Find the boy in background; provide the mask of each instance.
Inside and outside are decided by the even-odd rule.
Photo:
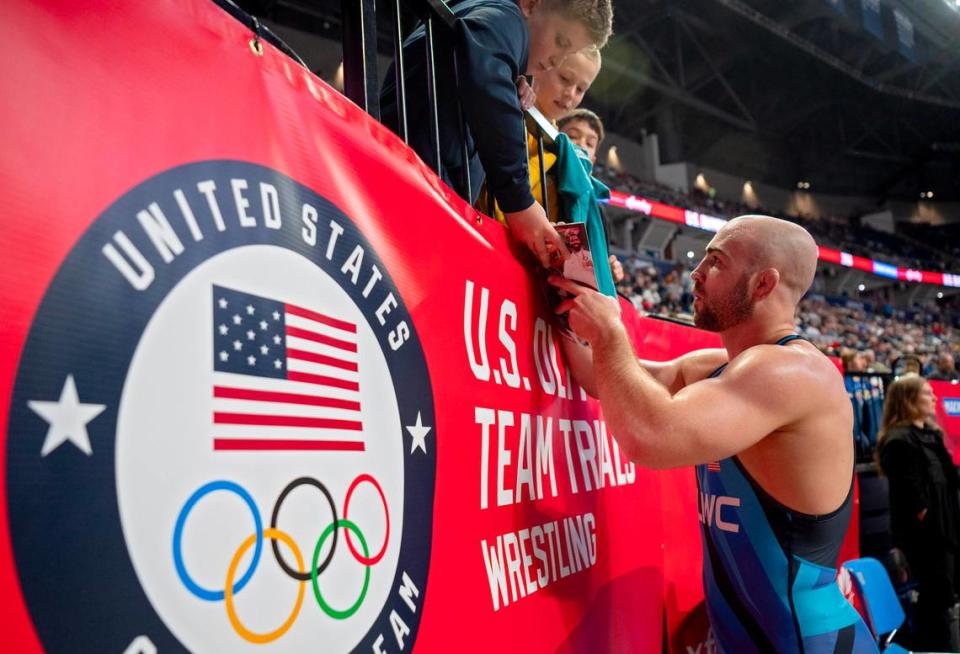
[[[527,246],[546,268],[550,263],[549,249],[564,251],[562,241],[547,219],[544,209],[531,193],[520,94],[526,83],[522,75],[541,75],[560,64],[569,55],[592,45],[603,46],[612,30],[612,0],[464,0],[450,7],[458,19],[453,37],[459,87],[454,84],[454,66],[449,57],[436,57],[436,94],[440,148],[440,176],[449,184],[464,177],[457,103],[460,99],[466,124],[466,141],[471,185],[469,201],[474,203],[484,176],[490,192],[503,209],[505,220],[514,238]],[[425,55],[425,30],[421,25],[404,41],[408,142],[421,157],[431,162]],[[397,132],[399,123],[394,77],[391,66],[381,92],[382,122]]]
[[[587,154],[591,164],[596,164],[596,154],[605,136],[603,124],[598,115],[588,109],[577,108],[571,111],[558,120],[558,127],[561,132],[567,135],[571,142],[583,149]],[[612,275],[615,283],[621,282],[625,276],[621,262],[612,253],[609,257]],[[605,216],[601,210],[601,215],[606,226],[606,232],[610,234],[610,229]]]
[[[596,154],[605,136],[603,124],[598,115],[588,109],[574,109],[558,120],[558,127],[561,132],[565,133],[572,142],[586,151],[591,163],[596,164]]]

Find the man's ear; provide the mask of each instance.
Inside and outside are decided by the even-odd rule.
[[[539,7],[542,1],[543,0],[520,0],[519,4],[523,16],[528,19],[532,16]]]
[[[762,270],[757,274],[756,285],[754,292],[754,300],[761,300],[767,297],[779,286],[780,274],[778,270],[774,268],[767,268]]]

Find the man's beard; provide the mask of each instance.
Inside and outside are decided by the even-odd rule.
[[[694,323],[696,327],[713,332],[723,332],[742,323],[751,317],[753,310],[753,303],[748,296],[748,274],[743,274],[731,293],[726,297],[721,299],[716,306],[709,306],[705,297],[701,297],[701,310],[694,309]]]

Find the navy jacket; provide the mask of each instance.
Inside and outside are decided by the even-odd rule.
[[[516,79],[526,71],[529,41],[527,23],[513,0],[464,0],[451,7],[458,19],[453,37],[459,76],[459,93],[467,126],[465,135],[470,156],[471,204],[475,201],[485,174],[488,187],[504,212],[524,210],[535,202],[530,190],[523,116],[517,94]],[[405,83],[409,143],[426,162],[431,163],[425,52],[425,29],[421,24],[404,42]],[[458,92],[454,82],[454,67],[448,49],[435,48],[441,167],[441,177],[453,186],[462,176],[461,138],[456,103]],[[381,92],[381,120],[392,129],[398,132],[394,63],[387,72]],[[438,26],[434,31],[436,42],[445,40],[444,28]]]

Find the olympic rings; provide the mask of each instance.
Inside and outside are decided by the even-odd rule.
[[[378,563],[382,558],[385,553],[389,541],[390,531],[390,522],[386,499],[383,490],[375,478],[368,474],[360,474],[352,483],[348,489],[345,499],[343,512],[344,520],[348,518],[348,508],[352,494],[361,481],[368,481],[376,488],[382,500],[385,512],[386,522],[386,527],[384,541],[383,545],[376,555],[372,557],[367,556],[366,547],[364,547],[365,555],[361,556],[356,550],[351,540],[349,531],[346,532],[346,540],[348,547],[355,558],[360,562],[369,566]]]
[[[233,600],[232,582],[238,565],[243,555],[255,541],[259,546],[263,537],[272,540],[274,544],[279,540],[284,542],[293,552],[301,572],[304,570],[304,561],[300,550],[293,539],[286,533],[274,528],[269,528],[263,532],[262,538],[258,538],[258,534],[251,534],[239,547],[232,560],[228,569],[225,586],[225,601],[227,614],[231,624],[237,633],[247,641],[258,644],[269,643],[285,634],[293,625],[301,609],[304,597],[305,587],[305,582],[300,580],[296,602],[292,612],[281,626],[274,631],[263,634],[259,634],[248,629],[241,623],[236,613]]]
[[[181,544],[184,526],[189,513],[197,502],[208,494],[218,490],[225,490],[235,493],[246,503],[254,517],[256,545],[252,559],[246,572],[231,590],[234,594],[240,591],[250,580],[258,564],[262,549],[263,533],[261,518],[253,499],[247,491],[237,484],[230,481],[219,480],[208,482],[193,493],[182,508],[175,525],[173,540],[173,551],[175,567],[179,577],[189,591],[201,599],[209,601],[219,601],[225,598],[224,590],[208,590],[197,584],[189,574],[183,561]]]
[[[371,565],[365,563],[365,576],[363,586],[359,597],[354,604],[345,610],[339,611],[331,607],[324,599],[320,591],[316,571],[316,564],[323,544],[331,531],[335,533],[335,527],[343,527],[355,533],[360,540],[365,556],[369,553],[365,539],[357,526],[352,522],[344,518],[335,523],[331,523],[323,532],[319,538],[315,547],[313,555],[311,578],[313,591],[318,604],[327,615],[333,618],[342,620],[350,617],[359,609],[366,595],[369,586]]]
[[[299,486],[306,484],[314,486],[321,491],[329,503],[333,517],[332,525],[338,522],[335,503],[328,489],[322,483],[315,479],[307,477],[301,477],[291,482],[281,493],[274,506],[271,518],[270,527],[276,529],[280,508],[289,493]],[[307,581],[311,579],[311,573],[304,571],[297,572],[290,568],[280,553],[277,542],[275,539],[271,544],[276,560],[285,573],[295,579],[302,581]],[[318,567],[315,559],[313,563],[317,575],[321,574],[328,566],[332,560],[337,543],[337,530],[334,530],[333,539],[330,551],[322,564]]]
[[[269,528],[264,530],[260,513],[251,495],[237,483],[224,480],[211,481],[203,485],[188,498],[177,517],[173,537],[174,566],[181,581],[191,593],[206,601],[225,601],[227,616],[235,632],[250,643],[268,643],[281,637],[292,627],[302,607],[306,581],[310,579],[316,603],[326,615],[333,619],[344,620],[355,614],[363,603],[369,589],[372,566],[379,562],[385,554],[390,539],[390,521],[389,508],[382,487],[372,475],[364,473],[357,476],[348,487],[343,506],[343,519],[337,517],[336,505],[330,492],[320,481],[309,477],[300,477],[287,484],[274,504]],[[208,494],[221,490],[228,491],[240,497],[252,512],[255,530],[241,544],[230,561],[223,590],[211,590],[198,585],[187,571],[183,558],[182,547],[183,532],[187,518],[196,504]],[[299,583],[298,596],[293,611],[279,628],[267,633],[256,633],[244,626],[237,615],[233,598],[247,585],[258,566],[265,539],[270,541],[277,562],[284,572]],[[289,534],[277,528],[281,505],[289,494],[300,485],[310,485],[320,490],[330,505],[333,521],[324,528],[314,547],[310,570],[306,571],[301,550]],[[338,543],[338,530],[345,529],[348,548],[355,559],[365,567],[363,586],[358,599],[344,611],[333,608],[322,595],[319,585],[319,577],[331,563]],[[357,524],[347,518],[351,498],[358,485],[365,481],[371,483],[380,495],[385,512],[386,528],[383,546],[371,558],[367,542]],[[278,541],[283,542],[293,552],[297,565],[296,571],[285,561],[279,550]],[[239,580],[235,581],[238,566],[244,555],[253,546],[254,551],[247,569]],[[332,534],[333,538],[330,550],[323,562],[318,562],[324,543]],[[359,539],[363,554],[357,551],[352,541],[350,531]]]

